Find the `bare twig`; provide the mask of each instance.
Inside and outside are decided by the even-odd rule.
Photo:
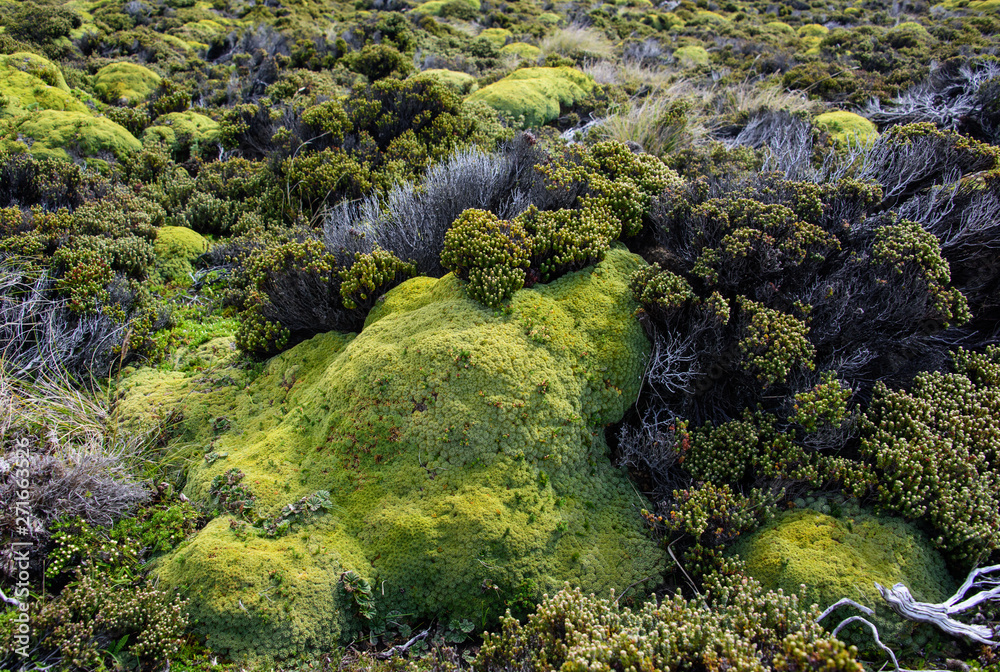
[[[0,589],[0,600],[14,607],[19,608],[21,607],[21,602],[13,597],[7,597]]]
[[[425,638],[429,635],[429,629],[427,629],[413,637],[405,643],[401,645],[396,645],[385,651],[377,654],[376,657],[380,659],[385,660],[390,658],[398,653],[401,654],[405,653],[410,647],[418,641]]]
[[[996,626],[966,624],[951,617],[968,611],[985,603],[993,601],[1000,597],[1000,576],[986,576],[1000,571],[1000,564],[983,568],[979,568],[971,572],[957,592],[945,602],[935,604],[916,601],[903,583],[897,583],[891,588],[885,588],[878,583],[874,584],[891,609],[902,617],[912,621],[932,624],[947,634],[991,646],[1000,646]],[[964,599],[962,598],[973,588],[984,589]]]

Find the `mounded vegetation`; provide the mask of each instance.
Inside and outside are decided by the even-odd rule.
[[[465,0],[39,2],[0,3],[0,499],[0,541],[31,544],[26,570],[11,552],[0,552],[3,669],[278,670],[879,669],[888,657],[865,624],[836,625],[864,612],[848,604],[821,618],[821,610],[847,596],[860,604],[903,669],[995,669],[996,651],[891,613],[874,584],[904,583],[918,601],[943,602],[970,571],[1000,562],[1000,339],[998,23],[989,2],[717,2],[493,3]],[[957,619],[996,624],[995,601]]]

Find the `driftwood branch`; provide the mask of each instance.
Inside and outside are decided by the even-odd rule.
[[[15,598],[11,597],[7,597],[0,589],[0,601],[8,604],[14,607],[19,608],[21,607],[21,602]]]
[[[831,613],[842,606],[853,606],[864,613],[870,616],[874,616],[874,611],[867,607],[847,598],[844,598],[831,605],[818,616],[816,620],[818,622],[822,620]],[[843,624],[837,628],[839,629]]]
[[[990,646],[1000,646],[1000,639],[997,639],[997,628],[990,625],[974,625],[955,620],[953,616],[966,612],[983,604],[1000,598],[1000,564],[987,567],[979,568],[970,573],[963,584],[953,596],[944,602],[935,604],[916,601],[903,583],[897,583],[891,588],[886,588],[875,582],[876,587],[890,608],[899,615],[907,620],[932,624],[947,634]],[[974,589],[979,590],[966,598],[966,594]]]
[[[405,643],[401,645],[396,645],[385,651],[377,654],[376,657],[383,660],[388,659],[395,655],[404,653],[414,644],[419,640],[427,637],[429,633],[429,630],[425,630],[410,639]]]

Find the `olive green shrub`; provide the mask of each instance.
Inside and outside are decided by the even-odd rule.
[[[618,238],[639,234],[654,196],[669,185],[679,183],[677,176],[658,159],[647,155],[635,155],[620,143],[600,143],[586,150],[572,150],[536,167],[544,182],[545,193],[536,199],[544,205],[555,204],[564,206],[558,209],[540,209],[533,205],[512,220],[504,221],[487,211],[467,210],[453,224],[446,234],[441,260],[443,266],[469,282],[470,296],[491,307],[498,307],[523,286],[551,280],[600,261]]]
[[[857,650],[828,635],[815,621],[819,610],[806,608],[795,594],[765,591],[757,581],[737,573],[725,576],[715,575],[707,583],[705,593],[689,601],[678,594],[634,608],[622,607],[615,601],[584,595],[579,588],[566,587],[551,597],[547,596],[523,626],[508,614],[500,631],[487,635],[476,659],[477,667],[486,670],[532,669],[541,671],[607,669],[723,669],[743,671],[820,669],[859,672],[864,668],[856,659]]]
[[[441,261],[443,266],[454,271],[457,276],[469,281],[469,295],[487,306],[498,307],[523,287],[530,261],[530,245],[528,234],[518,220],[502,221],[490,212],[478,210],[466,210],[447,231]]]
[[[999,473],[996,468],[1000,436],[1000,402],[997,397],[1000,378],[1000,349],[992,345],[983,354],[960,350],[953,354],[954,373],[926,372],[918,375],[909,390],[891,390],[881,384],[864,419],[861,450],[878,475],[877,497],[884,506],[909,519],[923,521],[933,530],[934,543],[962,568],[980,565],[1000,548],[996,530],[999,523],[997,498]]]

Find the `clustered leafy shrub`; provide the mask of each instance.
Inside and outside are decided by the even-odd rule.
[[[877,497],[881,504],[907,518],[927,522],[934,531],[936,543],[961,567],[976,567],[1000,547],[996,532],[1000,523],[998,453],[1000,439],[1000,348],[991,345],[983,354],[960,350],[953,354],[954,373],[926,372],[917,375],[910,389],[891,391],[881,384],[863,421],[861,453],[872,465],[877,476]]]
[[[755,580],[735,572],[725,575],[715,574],[706,581],[706,592],[690,601],[677,594],[657,604],[654,599],[635,609],[619,606],[617,602],[584,595],[577,589],[565,588],[552,597],[546,596],[523,625],[507,614],[498,633],[486,635],[476,660],[477,668],[492,671],[515,669],[552,670],[700,668],[742,670],[797,670],[816,669],[861,671],[863,666],[855,659],[857,651],[832,638],[815,620],[819,609],[800,606],[797,596],[764,591]]]
[[[909,426],[923,401],[932,374],[921,374],[910,391],[889,392],[889,386],[907,385],[916,371],[941,367],[950,348],[946,333],[971,333],[969,302],[954,281],[943,249],[951,237],[945,226],[925,228],[899,213],[922,213],[924,220],[938,221],[918,205],[951,216],[940,200],[944,188],[928,188],[952,166],[975,170],[993,165],[992,149],[920,125],[899,127],[875,143],[900,149],[891,157],[886,149],[860,150],[853,170],[842,170],[837,181],[820,184],[766,175],[691,180],[682,187],[668,187],[652,206],[649,225],[655,245],[645,255],[656,263],[635,273],[631,286],[654,346],[646,376],[652,392],[619,431],[618,460],[652,479],[655,507],[648,520],[670,539],[688,571],[703,576],[722,567],[721,542],[701,536],[689,521],[715,520],[716,539],[728,539],[759,524],[753,517],[732,516],[734,511],[766,510],[766,503],[831,489],[862,498],[871,495],[906,518],[923,519],[933,530],[940,547],[965,565],[983,561],[995,549],[985,536],[993,524],[964,506],[974,500],[977,511],[991,511],[992,501],[952,490],[980,473],[985,493],[991,486],[990,459],[956,451],[954,465],[968,465],[960,476],[939,479],[951,448],[926,444],[935,457],[913,450]],[[951,437],[943,420],[920,434]],[[985,241],[991,228],[972,223],[973,240]],[[930,153],[936,147],[931,163],[918,165],[914,157]],[[861,413],[874,395],[869,417]]]
[[[496,309],[520,288],[538,281],[548,282],[564,274],[598,262],[602,259],[613,241],[623,236],[636,236],[642,229],[645,215],[654,195],[679,179],[656,157],[634,154],[619,143],[600,143],[587,150],[575,149],[535,167],[544,179],[546,193],[532,198],[543,206],[554,206],[558,209],[541,209],[533,204],[524,212],[509,221],[501,220],[490,211],[466,210],[446,233],[441,259],[442,265],[468,281],[470,297]]]
[[[529,244],[528,234],[518,220],[502,221],[490,212],[472,209],[464,211],[447,232],[441,259],[444,267],[452,270],[460,277],[469,281],[469,295],[487,306],[498,307],[516,291],[524,286],[529,260]]]
[[[108,651],[126,653],[139,663],[148,664],[173,659],[180,650],[188,625],[184,600],[150,586],[142,587],[120,586],[96,576],[78,574],[76,581],[64,589],[56,599],[32,603],[29,614],[36,639],[31,651],[34,656],[53,651],[60,655],[65,666],[79,668],[102,668],[110,656]],[[8,617],[1,627],[0,638],[7,652],[13,651],[16,623]]]
[[[245,352],[259,356],[273,355],[315,334],[333,330],[350,331],[360,330],[368,311],[381,294],[415,274],[415,267],[380,249],[358,254],[341,266],[320,240],[309,237],[300,242],[293,241],[262,247],[249,255],[245,270],[247,294],[237,300],[241,302],[240,323],[236,336],[237,345]]]

